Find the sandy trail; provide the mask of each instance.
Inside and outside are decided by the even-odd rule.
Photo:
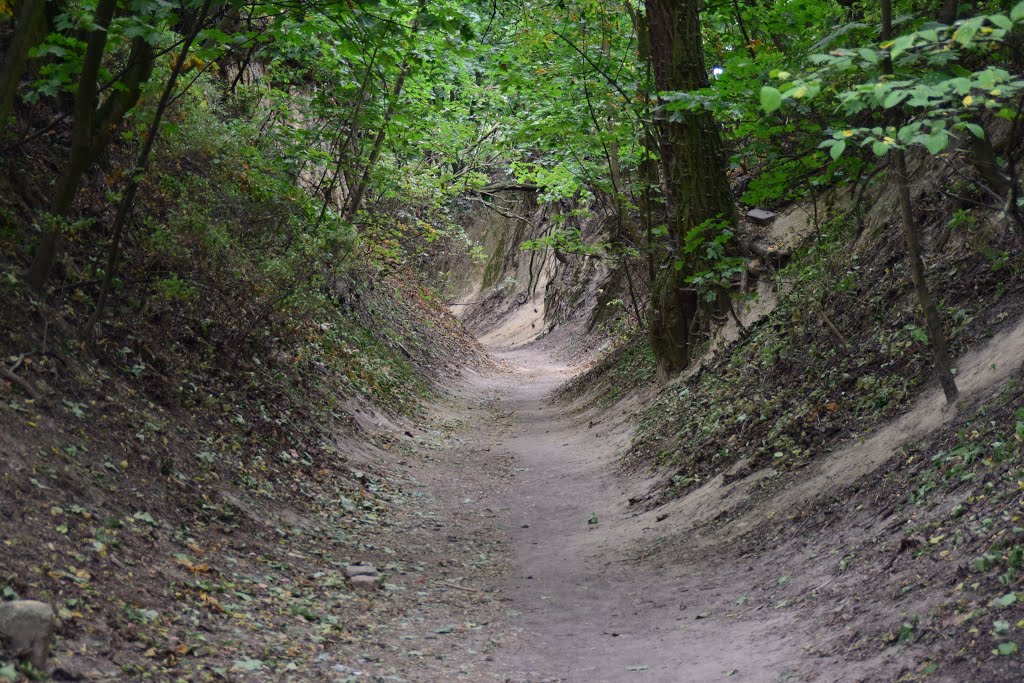
[[[806,542],[794,538],[761,555],[743,551],[741,536],[784,507],[805,504],[823,492],[834,492],[883,465],[905,438],[917,438],[948,423],[957,411],[945,409],[935,391],[925,391],[908,413],[861,442],[847,444],[800,473],[775,497],[749,508],[725,528],[699,529],[711,517],[743,507],[755,476],[724,486],[718,476],[687,496],[652,511],[639,512],[627,500],[650,483],[622,476],[613,466],[634,432],[632,398],[605,410],[581,400],[571,406],[553,399],[555,391],[583,368],[560,365],[535,345],[493,353],[509,370],[468,376],[455,401],[476,412],[475,430],[463,447],[488,456],[474,461],[485,479],[488,462],[504,462],[514,470],[490,496],[489,505],[502,511],[503,527],[495,530],[511,543],[510,569],[502,587],[510,633],[489,665],[496,680],[514,683],[568,682],[835,681],[883,680],[875,676],[906,670],[912,663],[906,651],[894,647],[859,660],[818,654],[834,633],[821,630],[821,611],[781,608],[816,600],[817,590],[830,583],[835,561],[808,554]],[[1018,322],[960,361],[960,384],[965,396],[994,390],[1021,364],[1024,353],[1024,320]],[[659,546],[676,548],[666,556],[654,557]]]
[[[735,601],[742,581],[718,568],[647,569],[628,554],[634,532],[626,506],[627,490],[607,466],[627,443],[633,427],[625,422],[627,411],[615,410],[618,422],[591,422],[605,418],[587,411],[569,411],[551,403],[551,394],[577,370],[558,365],[534,348],[496,354],[515,368],[509,375],[478,377],[466,393],[487,396],[492,410],[506,419],[481,426],[477,439],[499,445],[502,455],[514,457],[518,473],[502,507],[509,508],[514,557],[505,592],[512,600],[513,641],[495,660],[499,679],[518,682],[705,681],[717,680],[776,681],[796,667],[802,652],[784,638],[789,618],[784,612],[741,621],[726,615],[726,607]],[[596,514],[597,524],[588,523]]]

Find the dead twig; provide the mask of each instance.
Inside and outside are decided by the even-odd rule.
[[[834,324],[829,317],[824,309],[821,309],[821,315],[822,319],[831,332],[846,350],[850,350],[851,346],[845,337]]]
[[[20,387],[32,400],[40,400],[41,396],[36,388],[27,380],[13,373],[5,367],[0,367],[0,378]]]
[[[464,586],[447,581],[442,581],[439,582],[444,586],[460,590],[467,592],[476,593],[481,593],[480,589]]]

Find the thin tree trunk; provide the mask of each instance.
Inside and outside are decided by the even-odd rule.
[[[386,137],[388,126],[395,112],[409,68],[415,42],[415,35],[419,26],[418,20],[414,19],[411,26],[412,33],[406,54],[400,66],[399,73],[395,82],[391,96],[384,113],[384,117],[373,144],[370,155],[361,177],[353,191],[345,216],[350,219],[358,213],[373,171]],[[422,12],[426,6],[426,0],[420,0],[417,11]]]
[[[129,66],[121,77],[120,86],[112,91],[94,115],[92,140],[89,163],[95,162],[106,148],[127,112],[136,106],[143,86],[149,81],[155,63],[155,54],[152,46],[144,38],[135,38],[132,43],[132,47],[129,57]]]
[[[107,38],[107,30],[111,22],[117,4],[116,0],[99,0],[94,17],[95,28],[89,36],[82,69],[76,91],[75,114],[72,131],[70,155],[51,204],[50,213],[59,219],[67,216],[78,190],[80,181],[92,158],[92,141],[93,123],[98,88],[97,81]],[[42,291],[49,277],[58,252],[61,228],[59,224],[53,224],[43,234],[26,277],[28,283],[37,293]]]
[[[952,371],[952,366],[948,353],[941,317],[934,299],[928,287],[921,251],[919,229],[914,215],[909,186],[909,179],[904,150],[895,149],[891,152],[900,209],[902,227],[907,248],[913,285],[921,308],[925,317],[927,334],[932,347],[936,374],[948,404],[956,403],[959,393]],[[892,25],[891,0],[883,0],[881,8],[881,42],[892,40]],[[883,64],[883,71],[892,74],[891,61],[887,60]]]
[[[341,174],[343,165],[348,149],[355,137],[358,126],[358,118],[365,95],[371,76],[377,53],[377,48],[375,48],[367,65],[366,74],[358,92],[352,114],[349,118],[349,125],[345,141],[338,146],[336,162],[333,175],[325,196],[315,227],[318,228],[322,223]]]
[[[732,2],[737,23],[742,37],[745,42],[748,51],[752,59],[756,59],[756,53],[753,46],[753,42],[748,33],[743,18],[741,9],[737,0],[733,0]]]
[[[390,100],[386,108],[382,122],[374,141],[369,158],[361,176],[354,190],[345,215],[350,219],[357,214],[369,183],[370,176],[375,166],[386,137],[387,129],[397,107],[397,102],[402,90],[409,66],[408,55],[401,64],[399,73],[393,88]]]
[[[46,0],[22,0],[18,10],[13,37],[4,56],[2,68],[0,72],[0,126],[5,126],[11,112],[30,49],[45,36],[45,10]]]
[[[950,26],[956,21],[958,12],[959,0],[944,0],[937,15],[937,20],[941,23]]]
[[[649,281],[653,283],[656,276],[653,233],[654,227],[654,199],[652,191],[659,184],[656,142],[649,122],[652,118],[651,93],[653,78],[652,71],[649,20],[646,14],[638,12],[629,1],[624,4],[632,20],[637,41],[637,57],[644,70],[644,78],[638,81],[636,97],[643,102],[645,113],[641,120],[644,156],[638,167],[641,184],[641,194],[636,200],[644,224],[645,246],[647,254],[647,267]]]
[[[904,236],[908,251],[912,280],[920,306],[925,316],[927,333],[932,346],[936,373],[948,403],[955,403],[959,394],[952,371],[952,366],[948,352],[941,317],[934,299],[928,287],[921,252],[918,227],[913,212],[904,152],[900,150],[894,150],[892,154]]]
[[[139,185],[148,167],[152,150],[159,133],[162,118],[170,102],[178,78],[192,44],[204,26],[213,0],[206,0],[196,17],[163,90],[145,139],[120,200],[113,225],[111,242],[108,252],[104,276],[94,312],[87,322],[81,334],[83,339],[88,339],[103,313],[121,253],[122,240],[129,214],[133,206]]]

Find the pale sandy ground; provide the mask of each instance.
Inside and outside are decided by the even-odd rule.
[[[494,353],[507,364],[505,372],[470,376],[458,391],[455,403],[487,409],[492,418],[479,421],[462,448],[489,452],[492,459],[512,465],[514,476],[489,491],[485,505],[501,511],[503,524],[494,530],[511,538],[508,573],[502,588],[510,609],[503,610],[503,644],[486,667],[493,678],[524,683],[547,681],[822,681],[882,680],[907,663],[898,649],[860,661],[843,661],[806,654],[820,638],[813,623],[801,623],[800,612],[736,610],[736,600],[755,586],[776,581],[776,568],[737,562],[729,544],[759,524],[822,495],[830,495],[882,466],[903,442],[923,436],[954,419],[956,410],[946,408],[938,388],[923,395],[909,412],[891,424],[818,460],[795,476],[779,495],[744,508],[732,523],[712,532],[696,527],[749,501],[747,490],[764,472],[724,485],[719,475],[691,494],[654,511],[639,515],[626,504],[629,496],[643,490],[646,482],[624,479],[613,467],[633,433],[629,400],[604,413],[583,403],[569,407],[553,402],[553,392],[581,369],[559,365],[540,349],[528,346]],[[1024,354],[1024,322],[1011,326],[958,363],[960,388],[966,397],[993,390],[1019,367]],[[789,547],[779,547],[773,555],[793,564],[791,582],[808,585],[822,576],[822,567],[801,564],[800,538]],[[686,549],[672,562],[638,562],[652,546],[668,541]],[[656,523],[654,516],[668,513],[668,519]]]

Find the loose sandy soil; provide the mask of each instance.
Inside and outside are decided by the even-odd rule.
[[[388,483],[380,520],[364,520],[340,533],[330,504],[315,518],[288,521],[305,532],[239,539],[236,533],[207,555],[207,574],[230,578],[269,609],[246,616],[221,598],[203,619],[190,616],[206,646],[188,634],[190,651],[153,680],[411,681],[540,682],[865,681],[920,680],[921,667],[955,644],[942,639],[949,626],[936,625],[937,641],[883,645],[881,633],[898,629],[908,614],[927,614],[954,594],[944,564],[914,565],[903,551],[900,514],[879,510],[880,495],[848,488],[883,467],[905,439],[921,439],[955,419],[929,392],[899,421],[794,473],[753,472],[725,485],[721,474],[681,498],[655,509],[629,501],[648,492],[654,480],[625,476],[616,464],[633,436],[634,414],[649,397],[637,395],[606,408],[557,398],[557,389],[586,368],[558,363],[540,344],[492,352],[496,361],[451,379],[449,394],[418,424],[396,421],[363,406],[357,417],[366,438],[347,444],[351,465],[379,469]],[[1009,377],[1019,373],[1024,350],[1024,324],[1018,322],[961,363],[961,382],[968,402],[989,396]],[[92,624],[65,631],[54,653],[67,679],[134,680],[123,675],[124,652],[104,655],[105,638]],[[1012,662],[956,646],[959,665],[970,667],[970,676],[939,671],[928,681],[1019,681]],[[385,590],[371,594],[352,593],[336,576],[347,562],[371,562],[383,571]],[[889,548],[844,575],[838,566],[847,548]],[[237,500],[232,504],[257,521],[264,513]],[[342,622],[325,628],[322,614],[335,614]],[[258,660],[264,668],[246,672],[246,663]],[[821,512],[838,499],[840,512]],[[161,606],[169,615],[184,605]]]
[[[631,403],[627,400],[603,412],[581,399],[573,406],[555,400],[556,389],[584,368],[560,365],[537,346],[495,353],[504,371],[467,375],[449,402],[447,418],[467,427],[431,464],[434,482],[444,482],[437,515],[474,533],[486,519],[488,543],[505,552],[486,584],[478,584],[490,611],[491,648],[464,678],[519,683],[645,681],[867,681],[903,679],[921,668],[922,652],[908,647],[856,646],[857,653],[836,644],[898,624],[907,604],[868,604],[836,587],[835,532],[804,528],[785,515],[819,497],[827,500],[884,465],[904,441],[921,438],[952,420],[957,413],[943,408],[937,393],[926,393],[906,416],[863,442],[851,444],[792,477],[776,499],[752,496],[753,485],[774,473],[761,471],[724,486],[720,475],[686,497],[662,507],[641,512],[628,501],[647,490],[651,482],[626,479],[614,464],[633,434]],[[991,393],[1020,368],[1024,324],[1011,327],[961,363],[961,384],[968,399]],[[877,539],[884,517],[840,535],[844,544]],[[945,590],[915,598],[918,610],[935,606],[946,594]],[[1015,680],[992,667],[985,681]],[[435,680],[428,675],[412,673],[411,680]],[[708,525],[727,515],[731,524]],[[964,680],[939,674],[929,680]],[[778,525],[762,524],[777,517]]]

